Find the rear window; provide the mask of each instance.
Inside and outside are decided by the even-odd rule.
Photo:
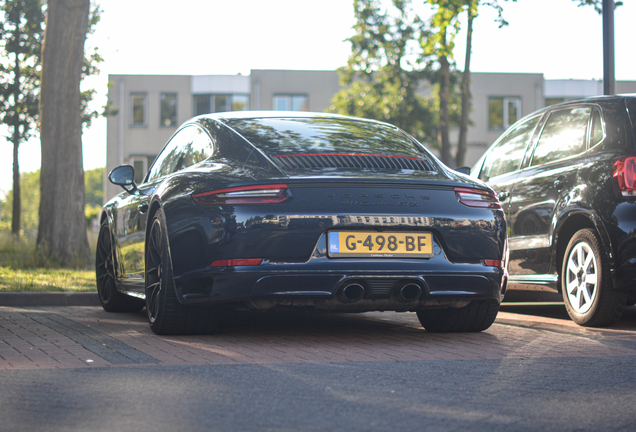
[[[306,154],[348,153],[374,155],[372,154],[424,158],[429,159],[425,150],[398,130],[391,127],[371,122],[322,117],[324,118],[278,118],[234,119],[227,122],[233,128],[259,149],[270,156],[286,156]]]

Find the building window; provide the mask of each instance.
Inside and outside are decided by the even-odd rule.
[[[193,111],[195,116],[198,115],[218,112],[239,111],[249,110],[249,95],[243,94],[197,94],[193,96]]]
[[[160,93],[160,125],[163,127],[177,127],[177,93]]]
[[[307,95],[275,95],[273,99],[273,109],[277,111],[308,111],[308,99]]]
[[[131,104],[132,108],[131,111],[130,125],[134,127],[146,127],[147,123],[147,93],[131,93]]]
[[[490,130],[504,130],[516,122],[522,116],[521,105],[521,98],[517,97],[489,97],[489,105],[488,109],[489,117],[488,122]]]
[[[141,184],[145,176],[147,170],[147,166],[148,158],[144,156],[134,156],[130,158],[130,163],[134,169],[134,180],[136,184]]]

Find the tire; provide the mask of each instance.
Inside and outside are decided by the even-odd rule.
[[[629,292],[627,296],[626,305],[627,306],[632,306],[636,305],[636,292]]]
[[[577,232],[571,239],[565,252],[560,280],[565,305],[568,313],[572,320],[581,326],[600,327],[612,325],[620,318],[625,307],[628,293],[614,290],[610,274],[608,258],[604,248],[600,241],[596,232],[590,229],[584,229]]]
[[[112,246],[112,238],[110,228],[107,223],[103,223],[100,227],[97,244],[95,261],[97,289],[100,302],[105,310],[109,312],[135,312],[140,310],[144,307],[145,303],[142,299],[136,298],[120,293],[116,287],[116,276],[117,268]]]
[[[176,293],[170,254],[169,250],[165,220],[162,211],[158,210],[152,218],[151,227],[146,241],[145,254],[145,283],[146,307],[149,323],[153,332],[160,335],[195,334],[203,334],[212,332],[216,329],[218,321],[217,309],[213,307],[196,307],[182,305],[178,300]]]
[[[420,322],[425,329],[430,332],[442,333],[451,332],[479,332],[487,329],[492,325],[496,318],[499,308],[499,304],[494,302],[480,302],[478,303],[472,303],[462,308],[453,308],[422,310],[417,311],[417,315]]]

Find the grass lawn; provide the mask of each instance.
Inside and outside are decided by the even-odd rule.
[[[41,268],[31,269],[13,269],[9,267],[0,267],[0,292],[96,292],[95,270],[80,270],[58,269]]]

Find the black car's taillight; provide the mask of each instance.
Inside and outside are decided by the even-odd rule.
[[[627,156],[613,160],[613,176],[616,180],[617,185],[621,195],[624,197],[631,197],[636,196],[636,156]]]
[[[288,195],[284,192],[288,191],[288,186],[284,184],[275,184],[271,185],[255,185],[229,188],[214,190],[193,195],[193,199],[199,204],[208,205],[230,205],[253,204],[271,204],[283,202],[288,199]]]
[[[500,203],[494,193],[478,189],[455,187],[454,189],[459,202],[470,207],[479,207],[486,208],[501,209]]]

